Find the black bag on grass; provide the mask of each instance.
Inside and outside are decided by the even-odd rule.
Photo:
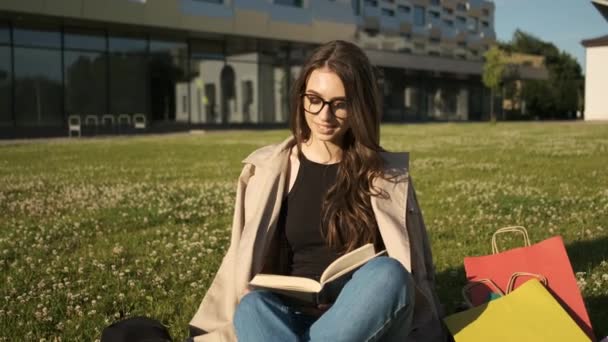
[[[159,321],[145,317],[135,317],[116,322],[103,329],[101,337],[101,342],[172,342],[172,339],[166,327],[162,325]]]

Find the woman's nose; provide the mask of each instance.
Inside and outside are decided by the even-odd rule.
[[[333,120],[333,114],[332,112],[329,104],[326,104],[318,114],[319,117],[324,121],[330,121],[332,118]]]

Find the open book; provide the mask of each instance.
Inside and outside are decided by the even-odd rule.
[[[288,298],[301,305],[311,305],[315,306],[319,304],[332,303],[338,293],[328,293],[331,284],[354,271],[371,259],[386,252],[385,250],[376,254],[373,244],[369,243],[350,252],[341,256],[329,265],[322,274],[318,282],[313,279],[302,277],[288,276],[268,274],[258,274],[251,280],[249,285],[256,289],[263,289],[268,290]]]

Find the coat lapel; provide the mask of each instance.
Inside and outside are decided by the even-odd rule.
[[[411,265],[410,238],[408,230],[406,226],[406,212],[408,184],[408,176],[407,166],[409,157],[407,153],[382,153],[386,163],[386,171],[387,178],[376,178],[373,183],[376,188],[381,189],[389,196],[371,196],[371,203],[378,225],[380,233],[389,256],[394,258],[400,261],[408,271],[412,271]]]
[[[288,147],[291,139],[287,139],[267,155],[261,155],[256,158],[247,159],[243,162],[251,163],[255,166],[254,175],[250,180],[249,186],[255,189],[255,193],[246,192],[245,207],[254,210],[249,219],[245,222],[239,248],[238,264],[236,268],[236,290],[241,291],[247,286],[252,277],[262,269],[266,250],[275,231],[283,197],[285,193],[285,185],[287,177]],[[252,182],[260,182],[255,184]]]

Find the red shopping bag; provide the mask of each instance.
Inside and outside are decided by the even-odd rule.
[[[547,281],[547,287],[557,300],[590,338],[594,341],[593,331],[573,270],[564,246],[563,239],[559,236],[553,237],[531,246],[526,229],[522,227],[505,227],[496,231],[492,238],[493,255],[470,257],[465,257],[464,265],[468,281],[474,282],[484,279],[491,279],[501,291],[506,292],[508,285],[513,273],[524,272],[543,275]],[[516,232],[522,234],[525,242],[525,247],[514,248],[503,252],[499,252],[496,241],[496,236],[505,232]],[[484,286],[477,286],[469,290],[472,304],[476,306],[486,302],[493,291]],[[516,288],[528,279],[520,278],[516,283],[511,285]]]

